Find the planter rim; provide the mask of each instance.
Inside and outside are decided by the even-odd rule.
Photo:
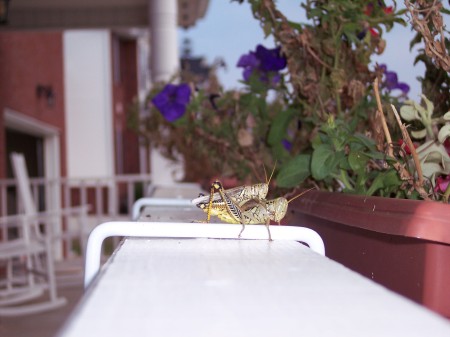
[[[323,191],[311,191],[291,203],[290,208],[293,212],[297,212],[349,226],[392,235],[409,237],[437,242],[450,245],[450,205],[432,201],[412,200],[365,196]]]

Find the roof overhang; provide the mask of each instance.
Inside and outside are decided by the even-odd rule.
[[[9,6],[8,24],[1,26],[1,29],[13,30],[24,29],[65,29],[88,28],[147,28],[151,25],[149,11],[149,0],[32,0],[10,0]],[[195,25],[196,21],[204,16],[208,6],[209,0],[178,0],[178,26],[188,28]]]

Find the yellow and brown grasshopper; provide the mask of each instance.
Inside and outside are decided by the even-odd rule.
[[[192,203],[201,208],[207,213],[206,223],[210,221],[211,216],[217,216],[225,211],[226,211],[226,200],[221,194],[221,192],[225,192],[227,197],[234,204],[241,206],[251,200],[265,200],[268,192],[269,184],[267,183],[262,183],[251,185],[238,186],[230,189],[224,190],[220,182],[216,181],[211,186],[210,195],[201,195],[197,198],[192,200]]]
[[[222,196],[220,191],[225,192],[230,199],[230,201],[240,207],[247,202],[251,200],[265,200],[268,193],[270,181],[275,170],[275,165],[274,167],[269,178],[268,179],[265,169],[266,183],[260,183],[252,185],[244,185],[225,190],[223,189],[222,184],[218,181],[214,182],[211,186],[209,195],[200,194],[198,198],[192,200],[192,203],[201,208],[207,213],[206,223],[210,221],[211,216],[217,216],[226,211],[226,199]]]
[[[208,216],[206,222],[209,222],[211,215],[214,215],[223,221],[235,224],[241,224],[242,228],[238,236],[240,237],[245,228],[245,225],[252,224],[265,224],[267,229],[270,241],[272,241],[269,225],[270,221],[279,222],[283,219],[287,211],[288,203],[312,189],[307,190],[294,197],[288,201],[286,198],[281,197],[271,200],[265,200],[266,192],[262,198],[255,197],[240,203],[235,201],[230,195],[229,190],[225,190],[220,182],[216,180],[211,187],[211,195],[209,199],[203,199],[195,205],[207,212]]]

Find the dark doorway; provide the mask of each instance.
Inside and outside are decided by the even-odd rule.
[[[15,130],[7,129],[6,132],[6,143],[8,163],[7,172],[7,177],[12,179],[13,175],[10,159],[10,154],[13,152],[23,153],[26,159],[28,173],[30,177],[44,177],[44,163],[43,142],[43,138],[23,133]]]
[[[6,129],[7,168],[7,178],[13,178],[13,173],[10,158],[10,154],[13,152],[23,153],[26,162],[28,173],[30,178],[45,177],[44,166],[44,152],[43,143],[44,141],[42,137],[35,136],[11,129]],[[8,214],[17,214],[17,201],[15,188],[8,188]],[[36,205],[39,211],[45,210],[45,193],[44,186],[38,188],[38,196]]]

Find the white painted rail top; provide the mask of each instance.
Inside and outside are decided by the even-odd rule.
[[[281,240],[270,241],[262,240],[161,238],[153,239],[128,238],[99,274],[58,336],[63,337],[93,336],[100,337],[146,336],[215,337],[288,337],[292,336],[355,337],[421,337],[425,336],[440,337],[450,337],[450,325],[448,321],[426,309],[394,293],[295,241]]]
[[[86,252],[85,272],[84,283],[86,288],[97,274],[100,268],[101,248],[103,242],[106,238],[115,236],[136,237],[151,237],[204,238],[236,239],[240,230],[240,226],[226,224],[170,222],[126,222],[117,221],[103,223],[93,229],[89,237]],[[283,226],[274,226],[271,230],[273,240],[293,240],[306,243],[311,249],[320,254],[324,255],[325,251],[324,244],[320,236],[314,231],[308,228],[303,227]],[[268,240],[268,235],[266,226],[262,225],[248,225],[240,237],[243,239],[255,239]]]

